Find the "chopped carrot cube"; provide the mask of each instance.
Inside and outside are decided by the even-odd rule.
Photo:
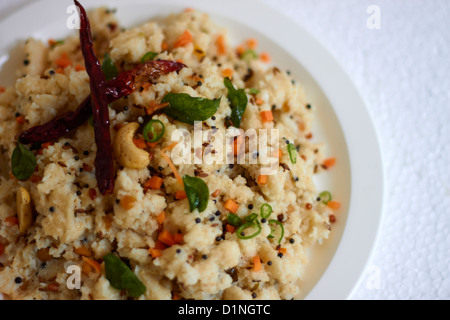
[[[146,143],[144,139],[136,138],[138,139],[134,138],[133,141],[133,142],[135,145],[137,147],[141,149],[145,149],[147,147]]]
[[[254,50],[258,46],[258,42],[255,38],[251,38],[246,41],[247,48],[248,47],[250,49]]]
[[[128,210],[132,209],[135,205],[136,201],[136,198],[132,196],[126,195],[120,200],[120,205],[123,209]]]
[[[176,244],[180,244],[182,243],[184,238],[183,239],[183,234],[178,232],[178,234],[177,232],[174,236],[174,241]]]
[[[89,249],[88,249],[84,247],[78,247],[80,248],[75,248],[74,251],[76,254],[83,256],[87,256],[88,257],[92,255],[92,254]]]
[[[229,224],[227,224],[226,227],[226,231],[230,233],[234,233],[235,229],[235,227]]]
[[[283,254],[286,254],[287,251],[286,248],[280,248],[278,251]]]
[[[146,143],[149,148],[155,148],[158,144],[158,142],[151,142],[153,143],[148,142]]]
[[[258,98],[255,100],[256,105],[260,106],[265,103],[264,102],[262,99]]]
[[[257,179],[257,184],[260,185],[265,185],[267,183],[268,177],[267,175],[259,175]]]
[[[336,158],[327,158],[329,159],[325,159],[323,163],[323,165],[327,168],[329,168],[333,166],[333,164],[334,166],[336,162]]]
[[[157,258],[161,256],[162,256],[162,251],[159,249],[153,248],[148,249],[149,253],[152,257],[153,258]]]
[[[227,210],[233,213],[236,213],[238,210],[240,205],[238,204],[234,201],[230,199],[229,199],[225,202],[224,206]]]
[[[268,53],[264,52],[262,53],[261,53],[259,57],[260,57],[261,61],[265,63],[270,63],[271,59],[270,55]]]
[[[168,51],[169,47],[167,43],[166,42],[162,42],[161,47],[162,51]]]
[[[215,190],[211,195],[212,197],[216,197],[220,194],[221,190],[219,189]]]
[[[161,188],[163,181],[164,180],[160,177],[156,176],[152,176],[145,184],[144,186],[154,190],[158,190]]]
[[[175,243],[173,235],[168,231],[167,230],[163,230],[163,231],[159,233],[158,238],[158,240],[165,244],[165,245],[170,246],[174,245]]]
[[[216,41],[217,48],[219,56],[220,55],[225,55],[226,53],[225,39],[224,35],[219,35],[219,36]]]
[[[267,110],[269,111],[263,111],[259,114],[261,114],[262,122],[270,122],[274,120],[273,115],[271,110]]]
[[[281,149],[279,149],[278,152],[278,158],[280,158],[281,159],[283,154],[282,153]]]
[[[156,218],[156,219],[160,225],[162,225],[166,219],[165,213],[163,210]]]
[[[225,77],[232,78],[234,71],[232,69],[228,68],[227,68],[222,71],[222,75]]]
[[[75,71],[85,71],[86,70],[85,67],[84,67],[80,65],[76,65],[75,67]]]
[[[155,249],[163,250],[167,248],[167,246],[163,243],[161,241],[157,240],[155,243]]]
[[[328,207],[332,209],[336,210],[340,208],[340,203],[336,201],[329,201],[327,204]]]
[[[187,45],[193,41],[193,37],[189,30],[185,30],[182,35],[181,34],[177,40],[176,40],[174,44],[174,48],[183,47]]]
[[[5,219],[6,224],[8,224],[10,226],[18,225],[19,223],[18,218],[14,216],[10,216]]]
[[[176,190],[174,197],[176,200],[180,200],[188,198],[187,197],[186,192],[183,190],[178,190],[177,192]]]
[[[65,68],[72,65],[72,63],[68,56],[68,54],[64,52],[64,53],[61,54],[60,58],[57,58],[55,61],[56,65],[61,68]]]
[[[261,260],[260,259],[259,255],[257,255],[253,257],[253,271],[257,272],[262,270]]]

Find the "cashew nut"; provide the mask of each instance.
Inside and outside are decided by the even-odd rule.
[[[19,228],[20,233],[25,233],[32,224],[32,215],[31,200],[29,192],[23,187],[19,187],[17,191],[16,198],[17,208],[18,212]]]
[[[150,162],[150,157],[149,153],[142,149],[140,149],[134,144],[133,139],[134,135],[136,131],[139,127],[139,123],[133,122],[125,125],[120,128],[115,137],[113,145],[115,157],[120,164],[125,167],[135,169],[142,169],[148,166]]]

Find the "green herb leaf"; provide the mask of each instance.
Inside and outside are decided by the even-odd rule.
[[[26,180],[32,176],[35,170],[37,162],[35,155],[29,150],[19,142],[17,146],[14,150],[12,154],[11,161],[12,174],[18,179],[23,181]]]
[[[293,164],[296,164],[297,160],[297,152],[296,148],[294,144],[290,143],[287,147],[287,150],[289,154],[290,159]]]
[[[169,103],[169,106],[161,110],[165,113],[165,114],[172,118],[181,122],[193,125],[195,121],[203,121],[212,117],[218,110],[220,103],[220,98],[212,100],[199,97],[192,97],[185,93],[169,93],[162,99],[161,103]]]
[[[159,120],[155,119],[156,120],[151,120],[144,126],[143,131],[143,135],[146,141],[150,142],[151,143],[158,141],[163,137],[165,131],[165,127],[163,123]],[[160,129],[158,133],[157,131],[158,130],[154,128],[160,125]],[[149,133],[151,134],[151,138],[150,139]]]
[[[252,222],[249,222],[242,225],[236,230],[236,234],[238,237],[239,238],[245,240],[253,238],[260,234],[262,229],[260,225]],[[257,230],[253,233],[249,235],[246,235],[244,231],[244,230],[248,228],[256,228]]]
[[[108,81],[114,78],[118,75],[118,70],[114,63],[110,57],[109,54],[106,53],[101,68],[103,72],[105,75],[106,81]]]
[[[111,286],[119,290],[127,290],[128,295],[137,298],[146,292],[146,287],[129,267],[118,257],[111,253],[104,256],[105,265],[106,277],[110,282]]]
[[[203,212],[206,208],[208,203],[209,197],[209,190],[207,185],[202,179],[185,175],[183,178],[184,185],[191,212],[197,208],[199,212]]]
[[[238,227],[242,225],[243,224],[243,220],[238,216],[235,214],[229,213],[227,217],[228,221],[229,224],[233,226]]]
[[[233,127],[239,128],[241,123],[242,118],[245,111],[248,103],[248,99],[244,89],[236,90],[233,85],[230,79],[227,76],[224,80],[224,86],[228,89],[228,93],[227,98],[229,99],[232,112],[230,117],[231,123],[230,125],[235,126]]]
[[[142,63],[146,63],[145,62],[153,60],[158,54],[159,53],[152,52],[148,52],[142,57],[141,61]]]

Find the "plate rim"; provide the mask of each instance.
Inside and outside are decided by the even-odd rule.
[[[246,12],[245,17],[252,23],[242,23],[251,27],[258,25],[258,31],[262,28],[268,38],[276,43],[295,58],[296,62],[304,67],[326,96],[338,120],[347,145],[351,174],[350,181],[351,191],[347,221],[333,257],[325,271],[304,299],[338,300],[350,298],[353,293],[363,280],[364,271],[369,263],[380,234],[379,230],[382,222],[386,197],[384,164],[378,136],[368,111],[366,103],[349,76],[336,59],[325,47],[302,26],[282,12],[268,4],[259,0],[228,0],[224,8],[221,2],[206,0],[191,0],[189,6],[205,12],[212,12],[235,19],[241,13],[234,11],[234,4],[238,5],[242,12]],[[0,21],[0,30],[8,30],[7,25],[14,25],[14,21],[21,21],[20,16],[34,12],[40,12],[34,10],[53,4],[62,4],[60,0],[40,0],[24,4],[12,14]],[[364,134],[371,147],[367,148],[354,134],[358,133],[357,128],[343,115],[344,110],[351,111],[359,120],[363,119]],[[355,258],[354,252],[347,252],[352,242],[359,238],[357,231],[362,224],[373,224],[369,231],[364,230],[364,242],[360,241],[355,244],[358,258]],[[290,35],[294,34],[306,43],[301,49],[288,42],[286,33],[274,38],[275,30],[282,31],[288,30]],[[184,0],[153,0],[152,2],[178,7],[187,7]],[[374,204],[368,208],[358,198],[368,187]],[[89,8],[106,5],[105,0],[84,0],[86,7]],[[370,211],[369,220],[363,220],[354,212],[362,209]],[[150,3],[144,0],[128,0],[126,5]],[[370,169],[358,162],[370,158]],[[119,0],[109,0],[107,5],[111,7],[116,3],[124,3]],[[353,263],[352,274],[345,268],[347,262]],[[262,19],[271,15],[270,25]],[[331,75],[325,82],[324,69]],[[347,283],[340,283],[336,279],[348,279]],[[321,61],[321,67],[314,63],[315,59]],[[370,188],[370,182],[375,183],[377,187]],[[340,92],[345,92],[345,97],[340,96]],[[349,108],[356,105],[360,107],[354,109]],[[358,147],[363,150],[356,154]],[[257,6],[257,14],[252,13]],[[68,6],[73,1],[66,1]]]

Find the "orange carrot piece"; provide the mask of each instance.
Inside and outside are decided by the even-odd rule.
[[[145,184],[144,186],[154,190],[158,190],[161,188],[163,181],[164,180],[160,177],[156,176],[152,176]]]
[[[271,110],[267,110],[269,111],[263,111],[259,114],[261,114],[262,122],[270,122],[274,120],[273,115]]]
[[[157,258],[161,256],[162,256],[162,251],[159,249],[153,248],[151,248],[148,250],[149,254],[153,257],[151,258]]]
[[[333,166],[336,162],[336,158],[329,158],[324,160],[323,164],[327,169]]]
[[[259,255],[257,255],[253,257],[253,271],[257,272],[262,270],[261,260],[260,259]]]
[[[101,268],[100,264],[96,261],[92,259],[88,258],[84,256],[81,258],[88,264],[94,268],[94,269],[97,273],[101,273]]]
[[[174,242],[177,244],[181,244],[183,242],[184,238],[183,239],[183,234],[178,232],[178,234],[177,232],[174,236]]]
[[[47,143],[45,143],[41,144],[41,148],[44,149],[46,149],[50,146],[54,144],[49,142]]]
[[[6,90],[6,88],[1,86],[0,87],[0,94],[5,92]]]
[[[219,189],[215,190],[211,195],[212,197],[216,197],[220,194],[221,190]]]
[[[225,55],[226,53],[225,39],[224,35],[219,35],[216,41],[217,49],[219,55]]]
[[[177,192],[176,190],[174,197],[176,200],[180,200],[188,198],[187,197],[186,192],[183,190],[178,190]]]
[[[146,143],[149,148],[155,148],[158,144],[158,142],[151,142],[153,143],[148,142]]]
[[[250,49],[254,50],[258,46],[258,42],[255,38],[251,38],[246,41],[247,48],[248,47]]]
[[[283,254],[286,254],[287,251],[286,248],[280,248],[278,251]]]
[[[227,210],[233,213],[236,213],[238,210],[240,205],[238,204],[234,201],[230,199],[229,199],[225,202],[224,206]]]
[[[74,252],[79,255],[84,256],[90,257],[92,254],[89,249],[88,249],[84,247],[79,247],[74,249]]]
[[[59,284],[57,283],[50,283],[49,285],[48,283],[47,290],[53,292],[57,292],[59,288]]]
[[[236,155],[240,154],[242,144],[244,143],[244,136],[242,135],[240,135],[236,137],[234,141],[234,150],[233,148],[234,155]]]
[[[259,55],[260,60],[264,63],[270,63],[271,59],[271,56],[266,52],[264,52]]]
[[[123,209],[128,210],[132,209],[135,205],[137,199],[135,197],[127,195],[125,195],[120,201],[120,205]]]
[[[329,201],[327,204],[328,207],[332,209],[336,210],[340,208],[340,203],[336,201]]]
[[[135,145],[137,147],[141,149],[145,149],[147,146],[145,140],[140,138],[135,138],[134,137],[133,142]]]
[[[232,77],[234,72],[231,68],[227,68],[223,70],[222,73],[223,77],[233,78]]]
[[[165,212],[163,211],[157,216],[156,217],[157,222],[158,220],[159,225],[162,225],[166,219]]]
[[[188,31],[190,30],[185,30],[182,35],[181,34],[177,40],[176,40],[174,44],[174,48],[183,47],[189,44],[190,43],[192,43],[193,39],[192,34]]]
[[[257,184],[260,185],[265,185],[267,183],[268,177],[267,175],[259,175],[257,179]]]
[[[236,49],[236,53],[240,56],[245,52],[245,47],[243,45],[239,45]]]
[[[278,152],[278,158],[280,158],[281,159],[283,154],[282,153],[281,149],[279,149]]]
[[[167,248],[167,246],[163,243],[161,241],[157,240],[155,243],[155,249],[163,250]]]
[[[75,67],[75,71],[79,72],[80,71],[85,71],[86,70],[85,67],[84,67],[80,65],[76,65]]]
[[[64,52],[64,53],[61,54],[60,58],[57,58],[55,61],[56,65],[59,67],[64,69],[65,68],[72,65],[72,63],[68,56],[68,54]]]
[[[226,227],[226,231],[230,233],[234,233],[235,229],[235,227],[229,224],[227,224]]]
[[[59,68],[56,69],[56,73],[60,74],[64,74],[64,68],[59,67]]]
[[[19,116],[15,118],[16,123],[20,124],[24,124],[25,122],[26,121],[24,116],[22,115]]]
[[[175,243],[173,235],[168,231],[167,230],[163,230],[163,231],[159,233],[158,238],[158,240],[165,244],[165,245],[170,246],[174,245]]]
[[[169,47],[167,43],[166,42],[162,42],[161,47],[162,51],[168,51]]]
[[[264,102],[262,99],[258,98],[255,100],[256,105],[260,106],[265,103]]]
[[[14,216],[10,216],[5,219],[5,221],[8,225],[12,227],[12,226],[20,224],[19,223],[18,218]]]

